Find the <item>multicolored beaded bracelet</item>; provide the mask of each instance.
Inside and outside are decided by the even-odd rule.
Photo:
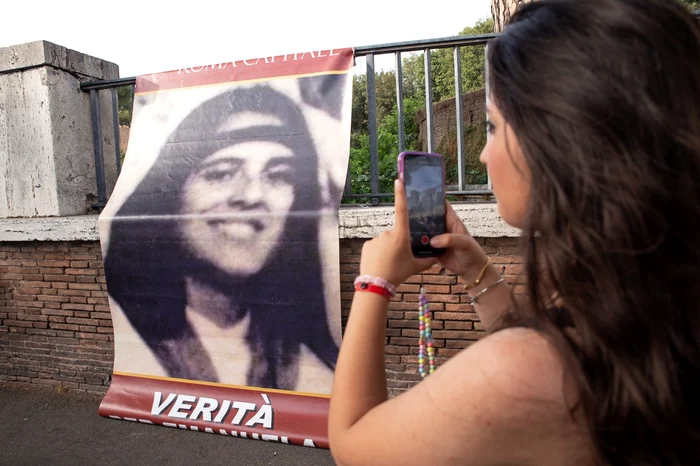
[[[434,372],[436,367],[435,362],[435,352],[434,341],[432,336],[431,319],[431,313],[427,297],[426,297],[423,285],[421,283],[419,302],[419,348],[418,363],[419,361],[418,371],[422,378]],[[429,372],[425,371],[425,359],[426,347],[428,356]]]

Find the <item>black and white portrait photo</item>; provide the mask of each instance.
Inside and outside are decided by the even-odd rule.
[[[340,306],[337,213],[348,161],[349,129],[349,79],[344,73],[273,81],[172,90],[136,97],[135,120],[123,172],[100,222],[106,278],[115,329],[115,371],[164,377],[323,394],[329,394],[340,343]]]

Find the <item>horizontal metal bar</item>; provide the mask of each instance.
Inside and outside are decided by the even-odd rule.
[[[461,196],[474,195],[476,196],[493,195],[493,191],[486,189],[476,189],[474,190],[446,191],[445,195],[450,196],[457,195]],[[379,193],[375,194],[368,193],[364,194],[355,194],[343,195],[343,199],[359,199],[357,198],[369,199],[375,197],[385,198],[390,197],[394,197],[394,193]]]
[[[483,45],[500,35],[500,33],[487,34],[468,36],[456,36],[433,39],[400,42],[365,46],[360,46],[355,48],[355,56],[362,56],[370,54],[380,54],[422,50],[428,48],[432,49],[445,48],[459,46],[470,46]]]
[[[450,191],[446,191],[446,195],[448,196],[453,195],[461,195],[459,196],[468,195],[493,195],[493,191],[488,189],[476,189],[474,190],[470,190]]]
[[[80,84],[80,89],[83,91],[88,91],[94,89],[98,90],[103,89],[115,88],[130,85],[134,85],[136,81],[136,77],[131,77],[127,78],[123,78],[108,80],[102,80],[96,81],[84,82]]]
[[[392,197],[395,195],[392,193],[380,193],[374,194],[369,193],[365,194],[355,194],[343,195],[343,199],[351,199],[364,198],[368,199],[375,198],[381,198]]]

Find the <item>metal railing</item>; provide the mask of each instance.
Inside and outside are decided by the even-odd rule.
[[[380,205],[380,199],[393,198],[393,193],[379,192],[379,152],[377,142],[377,108],[374,59],[376,55],[395,54],[396,102],[398,113],[398,144],[396,155],[405,149],[404,144],[405,133],[403,99],[402,53],[423,51],[425,64],[425,84],[428,151],[434,151],[434,130],[430,52],[442,48],[453,48],[455,68],[457,151],[458,176],[457,189],[448,190],[447,195],[490,195],[490,190],[466,189],[463,178],[465,153],[464,153],[462,93],[460,58],[460,47],[484,45],[498,34],[488,34],[473,36],[464,36],[357,47],[355,51],[355,57],[365,57],[367,70],[367,83],[368,133],[370,145],[370,192],[362,193],[353,193],[351,189],[350,171],[349,166],[343,194],[343,199],[369,199],[373,205]],[[81,90],[90,93],[94,149],[98,199],[94,207],[99,210],[105,206],[107,201],[104,170],[100,99],[99,92],[103,90],[110,90],[112,100],[112,117],[114,126],[115,154],[117,161],[117,175],[121,169],[118,106],[116,88],[127,86],[135,87],[136,77],[125,78],[81,83]]]
[[[460,47],[486,45],[488,41],[498,36],[497,33],[471,36],[462,36],[361,47],[355,49],[355,57],[365,56],[366,62],[370,156],[370,193],[352,193],[349,172],[346,181],[343,198],[360,198],[371,199],[372,205],[378,205],[380,198],[393,198],[393,193],[379,193],[379,154],[377,144],[377,134],[375,70],[374,59],[376,55],[395,54],[396,101],[398,113],[398,146],[396,154],[405,150],[405,126],[404,122],[402,53],[423,51],[425,84],[426,135],[428,152],[435,152],[434,129],[434,111],[431,57],[431,52],[437,49],[452,48],[454,64],[456,128],[457,134],[457,171],[458,177],[456,189],[448,189],[446,195],[491,195],[491,190],[467,189],[464,180],[465,155],[464,140],[464,127],[462,97],[462,85]]]
[[[397,155],[405,149],[405,130],[404,126],[402,53],[411,52],[424,52],[426,129],[427,147],[429,152],[435,151],[431,72],[431,52],[437,49],[452,48],[454,60],[455,99],[457,142],[457,185],[448,187],[446,195],[477,196],[491,196],[490,179],[485,190],[466,185],[464,178],[465,156],[460,47],[485,45],[499,33],[470,36],[463,36],[355,47],[355,57],[365,57],[366,63],[367,88],[370,183],[370,193],[353,193],[351,188],[350,167],[349,163],[343,196],[344,199],[369,199],[372,205],[379,205],[381,199],[393,198],[393,193],[379,192],[379,157],[377,127],[377,106],[375,76],[375,55],[394,54],[395,62],[396,94],[396,102],[398,114],[398,140]],[[101,119],[99,94],[100,90],[110,90],[112,102],[117,176],[121,169],[118,106],[116,89],[123,86],[131,86],[133,93],[136,77],[81,83],[80,89],[90,93],[98,200],[94,207],[100,210],[105,206],[107,201],[104,169]],[[692,13],[700,19],[700,9]]]
[[[117,178],[121,171],[121,159],[117,88],[125,86],[131,86],[131,93],[133,93],[136,78],[122,78],[124,79],[94,81],[81,83],[81,90],[89,92],[90,96],[93,142],[95,168],[96,172],[97,192],[97,203],[93,204],[93,207],[101,211],[107,203],[106,185],[103,155],[103,143],[101,117],[101,108],[99,90],[109,90],[111,95],[113,128],[114,128],[114,141],[116,162]]]

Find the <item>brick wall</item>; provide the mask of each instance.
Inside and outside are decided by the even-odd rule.
[[[99,244],[95,242],[56,243],[52,242],[0,243],[0,380],[61,386],[67,388],[103,392],[109,383],[113,359],[113,334]]]
[[[0,380],[18,384],[42,384],[93,392],[104,392],[109,384],[113,360],[113,334],[107,299],[99,242],[20,242],[14,243],[0,243]],[[465,301],[458,278],[436,268],[425,272],[423,279],[434,314],[433,330],[439,364],[484,335],[479,319]],[[401,286],[388,314],[386,356],[389,388],[392,394],[403,391],[419,380],[417,372],[418,334],[417,303],[421,278],[417,275]],[[510,283],[522,283],[522,268],[515,238],[483,239],[481,244]],[[352,282],[358,272],[362,239],[341,240],[340,250],[342,317],[345,326],[353,293]]]

